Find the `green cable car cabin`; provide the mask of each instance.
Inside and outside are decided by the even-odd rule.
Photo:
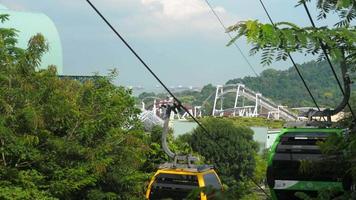
[[[339,172],[329,170],[339,157],[331,157],[322,155],[318,142],[324,142],[331,134],[343,135],[344,131],[343,129],[326,128],[284,128],[281,131],[273,145],[270,151],[268,161],[267,178],[267,182],[271,191],[272,198],[275,199],[282,200],[286,199],[290,200],[299,198],[295,196],[296,192],[302,192],[311,197],[315,197],[318,195],[318,191],[327,190],[332,190],[337,194],[338,192],[342,193],[344,189],[345,185],[344,171],[341,168]],[[303,167],[307,167],[308,168],[303,170]]]

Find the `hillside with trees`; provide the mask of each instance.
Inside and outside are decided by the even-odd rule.
[[[278,70],[271,68],[265,70],[257,77],[245,76],[247,77],[233,79],[226,82],[226,84],[235,84],[240,83],[244,84],[249,88],[257,92],[261,92],[265,96],[282,105],[285,105],[289,107],[297,107],[314,106],[314,105],[295,69],[292,67],[286,70]],[[336,81],[326,61],[310,61],[299,65],[299,67],[301,72],[317,101],[321,107],[335,107],[341,100],[341,93]],[[176,95],[181,99],[184,104],[195,106],[203,105],[204,113],[206,114],[211,113],[216,88],[211,84],[206,84],[200,92],[196,91],[188,91],[177,92]],[[224,104],[226,108],[233,107],[235,99],[234,94],[227,94],[224,99]],[[162,98],[166,98],[167,94],[144,93],[139,94],[138,99],[141,100],[145,98],[154,96]],[[341,73],[338,67],[336,67],[336,72],[341,75]],[[145,101],[149,104],[150,100]]]
[[[294,68],[290,68],[287,70],[278,70],[270,68],[272,69],[267,69],[262,72],[259,77],[247,77],[235,79],[227,81],[227,84],[231,84],[242,83],[253,90],[261,92],[265,96],[285,106],[293,107],[314,106],[312,101],[303,85],[301,80]],[[337,83],[326,61],[316,62],[318,61],[309,61],[298,66],[303,76],[320,106],[325,107],[335,107],[341,99],[341,93],[337,85]],[[341,74],[338,69],[338,74]]]

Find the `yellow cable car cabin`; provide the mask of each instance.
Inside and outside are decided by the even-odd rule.
[[[146,199],[151,200],[161,200],[165,199],[180,200],[186,199],[193,191],[198,190],[196,199],[203,200],[213,199],[214,195],[214,191],[222,191],[222,186],[219,178],[213,168],[208,165],[194,165],[193,163],[199,159],[190,155],[177,155],[170,150],[167,143],[167,135],[169,128],[169,122],[171,111],[176,109],[178,105],[171,105],[169,104],[165,106],[166,110],[164,117],[164,123],[161,141],[163,151],[167,154],[169,158],[173,159],[174,163],[165,163],[161,165],[149,183],[146,195]],[[199,192],[199,188],[203,188],[205,187],[213,190],[213,193],[208,196],[202,192]]]
[[[222,191],[222,186],[220,180],[215,171],[212,167],[208,166],[199,166],[201,167],[183,168],[162,168],[157,171],[149,183],[148,188],[146,194],[146,199],[151,200],[159,200],[164,199],[181,200],[186,198],[193,190],[205,187],[208,187],[214,190]],[[212,199],[213,195],[209,196],[209,197],[202,192],[200,192],[196,199],[205,200]]]

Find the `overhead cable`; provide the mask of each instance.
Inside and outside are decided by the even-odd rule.
[[[289,52],[287,52],[288,56],[297,72],[299,76],[302,81],[304,86],[308,92],[314,104],[318,110],[319,111],[321,111],[320,108],[317,103],[315,98],[311,92],[311,91],[306,83],[306,82],[303,77],[300,71],[293,58]],[[270,23],[275,27],[275,23],[273,21],[271,17],[262,0],[259,0],[260,3],[264,10],[266,14],[269,19]]]
[[[252,71],[255,75],[257,77],[259,76],[252,65],[244,54],[241,49],[234,40],[233,44],[239,52]],[[214,15],[224,30],[225,32],[227,29],[227,28],[220,17],[219,16],[212,6],[209,2],[208,0],[204,0],[208,6],[211,10]],[[233,35],[232,37],[231,33],[227,32],[227,34],[232,41],[233,39]]]
[[[335,71],[335,69],[332,64],[329,56],[326,49],[326,45],[320,40],[319,41],[320,45],[322,49],[324,55],[328,63],[335,78],[341,91],[343,95],[344,96],[345,96],[345,92],[337,75]],[[304,0],[302,3],[310,21],[313,27],[316,28],[316,26],[312,18],[306,3]],[[350,105],[348,101],[347,104],[347,105],[354,119],[355,119],[355,114]]]
[[[252,65],[249,61],[245,55],[242,51],[240,47],[237,44],[235,40],[233,43],[233,44],[241,55],[252,71],[255,75],[257,77],[259,76]],[[214,9],[212,5],[210,4],[208,0],[204,0],[205,2],[208,6],[226,33],[227,28],[220,17]],[[248,176],[248,177],[263,193],[268,197],[269,197],[268,193],[254,180],[253,179],[252,177]],[[233,40],[233,37],[231,33],[227,32],[228,37],[229,35],[230,40]]]
[[[173,98],[175,101],[179,106],[181,108],[186,112],[187,112],[190,117],[207,133],[209,133],[208,132],[204,126],[192,115],[188,109],[183,106],[181,102],[168,88],[152,70],[147,64],[138,54],[130,45],[121,35],[111,24],[102,14],[91,2],[90,0],[86,0],[87,2],[92,8],[100,17],[110,28],[116,35],[125,45],[134,55],[143,65],[149,72],[163,87]]]
[[[101,13],[90,1],[91,0],[86,0],[87,2],[93,9],[109,27],[129,49],[135,56],[144,66],[155,78],[164,88],[173,98],[183,110],[185,110],[188,114],[209,137],[213,138],[212,136],[202,124],[189,112],[189,110],[184,107],[181,103],[181,102],[168,88],[159,78],[150,68],[136,52],[120,34]],[[253,182],[269,197],[269,196],[263,189],[263,188],[258,185],[251,177],[247,175],[252,181]],[[218,143],[217,144],[221,149],[225,149]],[[232,157],[234,156],[230,155],[228,155]]]

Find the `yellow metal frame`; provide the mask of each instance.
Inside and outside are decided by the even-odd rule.
[[[215,174],[221,186],[221,182],[220,179],[217,175],[215,171],[212,169],[200,172],[196,171],[190,171],[183,169],[159,169],[155,174],[151,180],[148,186],[146,193],[146,199],[149,199],[149,197],[151,190],[152,185],[158,174],[169,174],[188,175],[192,175],[197,176],[198,182],[200,188],[205,187],[205,182],[203,178],[203,175],[210,173],[211,173]],[[207,196],[203,193],[200,194],[201,198],[199,199],[203,200],[207,200]]]

